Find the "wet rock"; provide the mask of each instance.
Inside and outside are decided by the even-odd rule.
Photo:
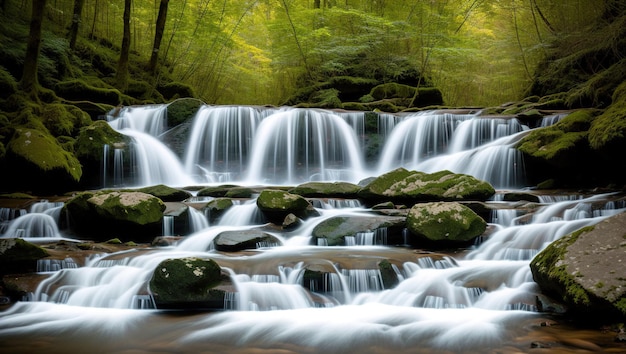
[[[174,188],[161,184],[159,185],[151,186],[142,188],[136,191],[152,195],[160,199],[164,202],[177,202],[182,201],[192,196],[192,194],[186,191]]]
[[[209,222],[213,223],[219,220],[224,213],[230,208],[234,205],[232,199],[228,198],[219,197],[212,200],[208,202],[204,209],[208,216]]]
[[[21,239],[13,238],[0,238],[0,274],[25,273],[36,271],[37,260],[47,257],[49,254],[42,248],[36,245]]]
[[[161,262],[155,269],[149,283],[149,288],[158,309],[224,309],[224,290],[216,289],[224,280],[220,267],[214,260],[191,257],[187,258],[168,259]]]
[[[111,192],[104,191],[96,193],[87,192],[79,194],[67,202],[63,210],[69,221],[69,227],[71,231],[81,236],[100,241],[116,237],[134,240],[138,242],[149,242],[155,237],[162,233],[162,219],[166,206],[160,199],[146,193],[117,191]]]
[[[250,230],[224,231],[216,236],[213,242],[216,250],[227,252],[234,252],[262,247],[282,245],[282,242],[274,236],[259,230],[252,229]]]
[[[286,191],[273,189],[265,189],[260,194],[256,202],[258,207],[267,218],[267,219],[276,224],[281,224],[285,217],[290,213],[302,218],[307,217],[310,204],[306,199],[299,195],[293,194]]]
[[[375,179],[360,190],[358,196],[372,203],[391,201],[397,204],[406,203],[412,204],[423,201],[453,201],[474,200],[483,201],[488,199],[495,194],[495,190],[489,183],[479,180],[472,176],[463,174],[456,174],[446,170],[430,174],[417,171],[410,171],[400,168],[389,172]]]
[[[433,202],[414,205],[410,210],[406,220],[407,228],[412,236],[410,242],[415,245],[423,244],[445,246],[467,244],[485,232],[487,224],[483,219],[469,208],[457,202]]]
[[[384,244],[399,244],[403,243],[402,234],[405,224],[405,218],[392,216],[376,216],[372,215],[364,216],[350,216],[346,215],[333,217],[320,222],[312,231],[312,244],[324,244],[330,246],[335,246],[346,245],[345,237],[350,236],[354,236],[358,233],[369,232],[374,232],[378,230],[384,231],[384,240],[375,240],[378,241],[385,241]],[[374,244],[383,244],[383,242],[378,242]],[[382,234],[377,238],[383,238]],[[378,237],[375,233],[374,237]]]
[[[626,231],[626,213],[621,213],[604,220],[593,226],[585,227],[563,237],[549,245],[531,261],[530,266],[534,279],[544,293],[565,304],[568,309],[568,313],[585,320],[600,320],[605,322],[611,320],[623,320],[626,316],[626,280],[624,276],[624,262],[626,262],[626,245],[624,229]]]

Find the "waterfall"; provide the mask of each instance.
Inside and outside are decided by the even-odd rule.
[[[156,247],[89,256],[81,267],[71,258],[39,262],[40,271],[47,273],[34,292],[0,315],[0,342],[27,346],[47,344],[59,351],[97,351],[118,352],[156,348],[166,351],[202,352],[210,348],[216,352],[352,352],[375,353],[527,351],[542,318],[535,301],[541,294],[528,266],[534,256],[552,242],[580,228],[598,223],[613,214],[626,211],[626,202],[612,194],[576,195],[539,195],[538,207],[521,211],[500,200],[485,202],[497,204],[489,222],[494,230],[470,248],[451,256],[386,244],[387,230],[364,231],[345,237],[346,246],[313,245],[312,231],[318,224],[334,216],[370,217],[374,212],[356,200],[312,199],[318,215],[304,219],[295,229],[283,230],[265,222],[252,197],[230,207],[216,225],[209,225],[202,211],[189,207],[189,231],[174,247]],[[384,146],[378,151],[377,172],[365,168],[363,113],[283,108],[202,106],[193,119],[185,156],[181,159],[159,139],[167,127],[163,106],[125,108],[112,126],[133,139],[133,149],[120,151],[120,163],[135,164],[116,167],[128,172],[113,181],[117,185],[142,185],[164,183],[175,186],[218,183],[291,184],[313,180],[358,182],[361,178],[401,166],[427,171],[446,169],[483,178],[499,188],[518,190],[524,186],[524,164],[513,145],[531,129],[514,119],[486,118],[473,114],[451,114],[436,112],[378,115],[378,134]],[[224,311],[171,314],[154,308],[148,284],[156,267],[166,259],[185,257],[212,259],[220,265],[225,281]],[[0,219],[9,231],[1,237],[23,236],[31,225],[33,238],[58,234],[55,216],[58,205],[44,201],[26,211],[0,209]],[[255,228],[271,233],[283,243],[232,253],[217,251],[212,243],[221,232],[246,231]],[[172,233],[173,227],[164,219],[164,234]],[[196,197],[186,202],[203,203],[211,199]]]

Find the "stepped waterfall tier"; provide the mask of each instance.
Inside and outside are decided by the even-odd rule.
[[[161,184],[187,190],[194,196],[169,204],[162,225],[162,237],[174,240],[165,246],[153,244],[110,253],[94,253],[84,259],[42,260],[37,285],[19,301],[0,313],[0,348],[9,352],[155,352],[241,353],[258,352],[306,353],[527,352],[542,345],[564,353],[597,352],[613,338],[594,343],[583,329],[568,327],[561,332],[547,326],[555,317],[539,308],[538,299],[544,297],[528,266],[532,259],[554,241],[626,210],[625,196],[617,193],[545,192],[528,188],[522,156],[513,146],[525,134],[543,123],[528,125],[514,118],[485,118],[477,112],[465,114],[431,111],[395,115],[315,109],[227,106],[204,106],[182,126],[169,127],[165,105],[125,108],[108,122],[116,130],[130,137],[133,143],[122,151],[112,146],[104,149],[100,188],[137,188]],[[407,244],[403,232],[391,235],[392,225],[345,235],[343,244],[330,246],[314,234],[317,225],[341,218],[371,220],[382,215],[356,198],[309,198],[313,211],[290,227],[269,223],[257,206],[256,190],[243,197],[230,198],[228,209],[216,219],[202,207],[223,197],[195,195],[200,187],[228,185],[247,187],[271,186],[275,191],[310,181],[357,183],[401,167],[431,173],[448,170],[489,182],[498,192],[489,200],[483,202],[488,230],[471,244],[455,249],[423,249]],[[86,242],[66,233],[67,222],[58,214],[63,205],[44,201],[29,209],[0,208],[0,238],[22,238],[37,244]],[[202,308],[196,298],[188,301],[197,307],[172,309],[163,307],[153,280],[155,271],[163,273],[163,278],[181,276],[166,266],[172,260],[181,260],[182,268],[200,277],[208,276],[202,262],[215,262],[220,267],[219,288],[211,289],[211,295],[219,295],[219,308]],[[242,235],[257,242],[244,250],[217,250]],[[538,198],[532,202],[505,202],[503,196],[515,192]],[[392,206],[385,217],[398,218],[404,210]],[[187,225],[187,234],[177,234],[181,221]],[[189,296],[199,288],[191,285],[182,292]],[[189,214],[173,213],[186,205]],[[560,117],[548,118],[553,125]]]

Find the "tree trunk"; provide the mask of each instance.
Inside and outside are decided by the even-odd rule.
[[[46,0],[32,0],[32,10],[29,34],[24,62],[23,73],[20,82],[20,87],[23,91],[32,93],[36,97],[38,82],[37,74],[38,72],[38,60],[40,49],[42,23]]]
[[[130,20],[131,4],[132,0],[125,0],[123,19],[124,22],[122,43],[120,57],[118,63],[116,77],[116,86],[119,90],[124,91],[128,88],[129,71],[128,66],[131,36],[130,29]]]
[[[85,0],[75,0],[74,5],[72,21],[69,31],[69,39],[70,49],[75,49],[76,41],[82,16],[82,11]]]
[[[155,28],[155,34],[153,48],[150,59],[149,64],[149,70],[153,73],[156,71],[158,56],[163,35],[165,27],[169,0],[161,0]]]

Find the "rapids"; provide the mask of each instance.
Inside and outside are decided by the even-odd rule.
[[[366,156],[365,114],[310,109],[203,106],[193,119],[186,149],[173,152],[161,139],[168,134],[164,106],[128,107],[109,124],[134,139],[133,159],[108,158],[101,186],[133,187],[162,183],[179,187],[220,183],[259,185],[291,185],[308,181],[358,181],[398,167],[434,172],[444,168],[486,179],[498,189],[489,223],[494,232],[466,250],[451,251],[443,258],[399,245],[386,245],[384,234],[366,233],[355,235],[349,246],[333,247],[311,244],[311,229],[326,218],[344,214],[367,215],[370,211],[355,200],[327,200],[314,203],[320,215],[307,220],[293,231],[270,231],[284,246],[267,245],[234,255],[215,251],[211,241],[222,231],[263,227],[265,222],[255,207],[254,197],[236,205],[214,225],[201,212],[190,213],[192,232],[174,246],[133,250],[89,258],[80,266],[71,260],[41,267],[44,278],[33,293],[0,314],[0,349],[12,353],[43,352],[86,352],[303,353],[528,352],[538,343],[565,352],[598,352],[611,340],[599,332],[591,339],[586,331],[572,328],[560,333],[540,325],[551,322],[551,317],[538,311],[536,299],[541,295],[528,266],[531,259],[549,243],[573,231],[625,210],[626,204],[614,194],[584,195],[580,194],[546,195],[526,189],[522,158],[512,146],[529,128],[515,119],[485,119],[476,114],[453,114],[438,112],[378,116],[378,135],[383,143],[378,151]],[[233,286],[222,311],[185,313],[155,309],[147,288],[152,272],[163,259],[196,256],[214,259],[231,278]],[[54,206],[45,202],[30,210],[0,210],[1,222],[0,237],[28,237],[30,241],[43,243],[51,237],[64,238]],[[507,190],[524,190],[541,195],[540,207],[530,215],[498,200]],[[399,284],[386,289],[377,265],[381,259],[391,260]],[[324,269],[326,275],[321,282],[304,284],[304,273],[307,268]],[[163,235],[172,234],[172,219],[164,220]]]

